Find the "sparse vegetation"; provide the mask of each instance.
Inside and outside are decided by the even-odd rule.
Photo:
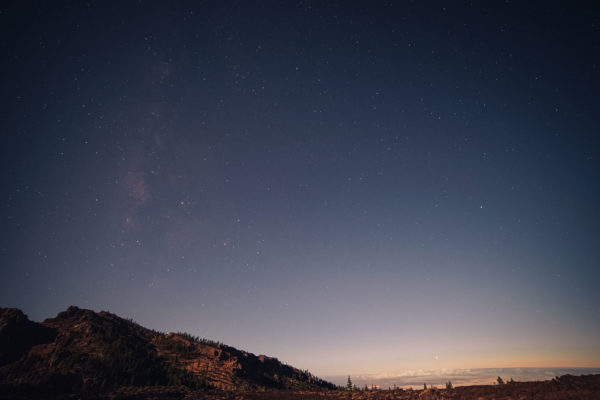
[[[186,358],[194,348],[184,342],[180,341],[166,335],[161,335],[163,336],[158,336],[155,340],[156,345],[161,347],[168,351],[176,353]]]
[[[198,337],[185,332],[177,332],[176,335],[178,335],[192,342],[210,346],[212,347],[216,347],[225,346],[224,344],[218,341],[214,341],[209,339],[203,338]]]
[[[158,357],[154,349],[147,342],[136,340],[131,336],[116,332],[112,327],[105,327],[97,333],[100,340],[102,357],[92,362],[96,363],[98,386],[102,388],[121,385],[140,386],[165,385],[181,385],[192,388],[205,388],[206,384],[187,371],[182,370],[166,363]]]

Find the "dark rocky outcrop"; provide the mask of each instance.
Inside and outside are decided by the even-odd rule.
[[[0,385],[5,388],[34,388],[65,393],[113,390],[119,387],[142,387],[175,386],[197,389],[213,388],[222,390],[297,389],[334,388],[332,384],[266,356],[257,356],[222,344],[184,334],[166,334],[145,328],[132,321],[104,311],[98,312],[72,307],[41,323],[31,322],[19,309],[0,309]]]
[[[56,330],[31,321],[27,317],[21,310],[14,308],[0,308],[0,366],[13,362],[17,360],[28,352],[33,346],[53,341],[56,336]]]

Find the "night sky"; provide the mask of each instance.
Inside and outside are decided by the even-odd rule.
[[[0,306],[18,307],[38,322],[72,305],[97,310],[107,310],[161,331],[185,331],[278,359],[317,374],[391,373],[408,369],[543,366],[600,366],[600,135],[600,10],[594,2],[409,2],[224,1],[190,2],[101,1],[41,2],[6,1],[0,4],[1,172]]]

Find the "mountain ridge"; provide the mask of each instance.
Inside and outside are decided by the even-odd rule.
[[[21,310],[13,308],[0,308],[0,386],[26,386],[58,391],[102,390],[125,386],[183,386],[193,389],[248,390],[281,389],[305,390],[332,389],[336,386],[309,373],[283,363],[275,358],[251,353],[220,343],[183,333],[165,333],[143,327],[130,319],[125,319],[106,311],[97,312],[73,306],[39,323],[30,321]]]

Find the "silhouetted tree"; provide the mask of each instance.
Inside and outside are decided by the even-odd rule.
[[[350,375],[348,377],[346,388],[347,390],[352,391],[353,387],[353,385]]]
[[[497,384],[499,385],[503,385],[504,383],[503,379],[499,376],[497,378]]]
[[[450,380],[446,383],[446,389],[452,389],[453,387],[453,386]]]

